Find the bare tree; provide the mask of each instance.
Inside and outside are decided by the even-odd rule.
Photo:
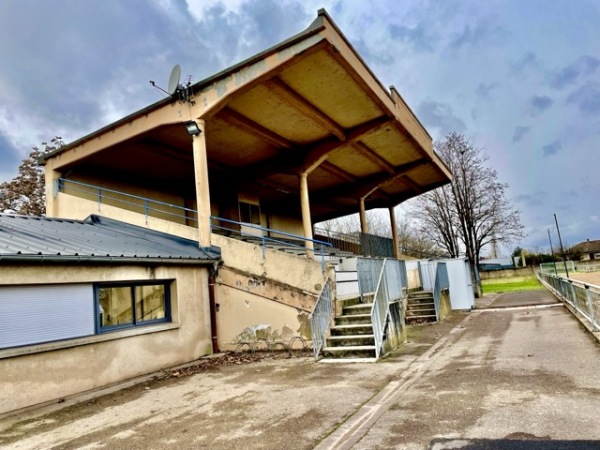
[[[55,136],[49,143],[45,142],[41,142],[41,148],[35,146],[27,157],[21,162],[17,176],[11,180],[0,184],[0,212],[28,215],[36,215],[40,216],[45,214],[45,179],[43,167],[40,166],[39,161],[41,157],[65,145],[61,137]]]
[[[417,214],[422,224],[422,230],[451,255],[456,258],[463,251],[471,263],[478,266],[482,249],[493,242],[500,244],[509,244],[523,237],[523,227],[520,221],[520,212],[513,208],[505,196],[507,184],[499,182],[497,172],[486,165],[487,158],[481,149],[476,147],[462,135],[451,132],[444,141],[435,143],[435,150],[454,175],[451,184],[424,195],[420,198]]]

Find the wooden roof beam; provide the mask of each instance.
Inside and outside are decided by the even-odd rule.
[[[229,107],[225,107],[218,113],[218,117],[237,128],[275,147],[279,148],[290,149],[294,147],[294,144],[288,140],[246,117]]]
[[[279,96],[287,103],[317,123],[322,127],[337,137],[340,141],[344,141],[346,138],[343,128],[339,126],[336,122],[303,97],[277,77],[273,77],[265,82],[265,86],[270,90]]]

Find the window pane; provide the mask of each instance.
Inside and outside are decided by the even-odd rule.
[[[166,315],[165,306],[165,289],[164,285],[144,285],[136,287],[136,319],[138,322],[162,319],[164,319]]]
[[[243,202],[239,201],[240,215],[240,222],[244,223],[248,223],[261,226],[260,210],[259,205]]]
[[[99,305],[100,323],[101,327],[107,327],[125,324],[133,324],[133,312],[132,308],[133,304],[132,297],[132,291],[131,287],[113,287],[109,288],[99,288]]]

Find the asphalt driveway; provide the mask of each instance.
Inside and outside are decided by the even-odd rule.
[[[455,315],[441,324],[411,327],[408,343],[396,354],[376,364],[317,364],[310,357],[268,358],[257,362],[211,366],[195,373],[169,372],[163,377],[47,413],[28,414],[0,421],[0,448],[21,449],[233,449],[285,449],[338,448],[375,449],[435,449],[600,448],[598,413],[600,406],[600,348],[564,307],[501,309],[492,301],[493,309]],[[512,305],[517,299],[508,297],[501,302]],[[541,296],[538,303],[549,302]]]

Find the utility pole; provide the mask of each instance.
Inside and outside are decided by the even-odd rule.
[[[554,217],[557,229],[559,240],[562,256],[567,278],[569,278],[569,275],[567,266],[566,262],[566,258],[562,241],[559,227],[556,214],[554,212]]]
[[[552,259],[556,277],[557,275],[557,270],[555,258],[554,256],[552,242],[551,238],[550,231],[551,230],[547,229],[550,246]]]

